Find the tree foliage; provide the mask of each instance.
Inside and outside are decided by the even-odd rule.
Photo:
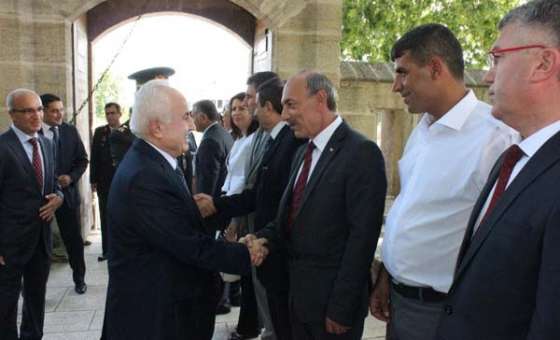
[[[374,62],[386,62],[390,60],[390,51],[394,42],[406,32],[415,26],[428,23],[440,23],[449,27],[456,35],[463,46],[466,64],[470,67],[480,67],[486,64],[486,53],[497,36],[497,24],[503,15],[518,4],[520,0],[359,0],[344,0],[343,34],[341,45],[343,56],[347,59]]]
[[[121,85],[123,84],[123,80],[119,78],[114,76],[111,72],[107,72],[105,76],[98,86],[94,94],[95,113],[97,117],[104,118],[105,114],[104,107],[106,103],[111,102],[119,102],[119,98],[121,93]]]

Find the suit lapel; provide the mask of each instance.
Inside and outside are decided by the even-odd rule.
[[[463,272],[486,239],[493,228],[510,206],[521,193],[544,172],[554,164],[560,160],[560,133],[557,133],[538,150],[520,172],[508,187],[491,212],[481,224],[476,232],[473,236],[470,245],[466,251],[457,271],[457,278]]]
[[[348,126],[343,122],[335,131],[326,145],[313,171],[309,180],[305,187],[303,200],[296,215],[296,219],[302,209],[311,193],[319,182],[325,170],[333,159],[340,149],[341,142],[347,134]]]
[[[32,182],[34,187],[40,194],[42,191],[36,179],[35,172],[27,155],[16,134],[11,128],[8,135],[8,142],[11,148],[18,159],[20,164],[24,167],[28,177],[33,179]]]
[[[263,156],[261,163],[263,165],[269,164],[270,160],[277,152],[277,150],[282,142],[282,140],[290,128],[286,124],[280,131],[276,137],[273,141],[272,144],[268,150],[267,149],[265,153]]]
[[[43,184],[45,193],[49,193],[52,192],[51,182],[54,177],[52,170],[54,170],[53,160],[51,157],[53,153],[49,153],[50,149],[50,145],[46,145],[50,142],[45,138],[47,137],[39,136],[38,141],[41,147],[42,156],[43,160],[44,173],[43,180]]]

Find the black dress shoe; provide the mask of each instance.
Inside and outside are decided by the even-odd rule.
[[[222,315],[230,313],[231,309],[231,307],[227,305],[223,304],[219,305],[218,304],[216,311],[216,315]]]
[[[84,282],[80,283],[75,284],[75,292],[78,294],[84,294],[87,290],[87,284]]]
[[[99,261],[97,262],[101,262],[107,260],[106,256],[102,255],[103,256],[98,256],[97,260]]]
[[[236,331],[232,332],[231,332],[229,337],[228,340],[244,340],[256,338],[260,335],[257,333],[251,334],[245,335],[247,334],[241,334]]]

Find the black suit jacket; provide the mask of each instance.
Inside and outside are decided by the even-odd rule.
[[[246,247],[240,244],[215,241],[212,236],[205,233],[197,206],[170,165],[159,152],[141,139],[137,139],[119,166],[111,187],[108,206],[109,256],[109,281],[106,312],[108,339],[114,340],[143,339],[194,339],[191,332],[200,301],[206,299],[205,289],[213,280],[217,271],[239,274],[250,273],[250,259]]]
[[[230,151],[233,144],[233,138],[220,124],[214,124],[206,131],[196,153],[195,163],[196,185],[196,192],[203,193],[213,196],[219,196],[227,174],[226,158]]]
[[[471,238],[475,222],[497,178],[503,157],[498,160],[472,212],[460,253],[454,281],[451,287],[438,331],[437,339],[462,340],[482,339],[487,340],[546,340],[558,339],[560,332],[560,216],[560,196],[557,189],[560,182],[560,132],[550,139],[535,153],[510,185]]]
[[[90,157],[91,155],[90,168],[90,183],[97,184],[99,190],[104,191],[108,191],[116,169],[116,160],[112,152],[109,138],[111,133],[109,125],[105,125],[95,129],[92,143]]]
[[[87,154],[79,134],[75,126],[64,123],[59,126],[59,142],[56,161],[57,165],[56,175],[69,175],[73,182],[67,187],[62,190],[64,194],[64,204],[70,208],[77,208],[80,204],[80,199],[78,187],[78,182],[85,171],[88,164]]]
[[[255,231],[259,230],[275,219],[282,195],[289,180],[292,161],[297,149],[305,140],[297,140],[288,125],[281,130],[261,161],[254,187],[245,190],[239,194],[228,196],[223,196],[213,201],[221,217],[226,219],[236,216],[242,216],[255,211]],[[279,249],[271,255],[263,265],[256,269],[261,281],[269,291],[287,291],[289,287],[288,277],[287,256],[283,250]]]
[[[377,145],[353,130],[344,121],[334,132],[310,176],[299,211],[296,215],[292,230],[288,233],[286,229],[293,188],[299,168],[302,164],[306,145],[300,147],[294,161],[289,182],[283,195],[275,222],[258,232],[257,236],[268,238],[271,252],[275,252],[278,247],[287,246],[290,260],[290,295],[292,310],[302,322],[323,323],[326,316],[343,325],[352,325],[367,314],[369,270],[377,244],[382,222],[387,182],[385,174],[383,157]]]
[[[39,216],[39,208],[46,203],[45,196],[54,192],[62,195],[57,189],[55,182],[53,152],[52,145],[49,140],[39,134],[39,139],[44,165],[44,191],[39,187],[32,165],[14,131],[11,129],[0,135],[0,255],[4,257],[8,264],[23,265],[31,258],[37,246],[43,246],[47,255],[51,254],[52,247],[50,222],[44,222]]]

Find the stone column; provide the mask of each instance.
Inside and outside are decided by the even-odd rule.
[[[303,69],[315,69],[324,73],[338,86],[340,79],[340,48],[342,17],[342,0],[311,0],[306,2],[307,6],[297,14],[286,21],[272,31],[273,42],[272,59],[272,69],[285,79]]]
[[[398,162],[401,157],[408,138],[414,126],[415,117],[404,110],[382,110],[381,117],[381,148],[384,155],[388,182],[388,197],[395,197],[400,192],[400,186],[398,168]]]

